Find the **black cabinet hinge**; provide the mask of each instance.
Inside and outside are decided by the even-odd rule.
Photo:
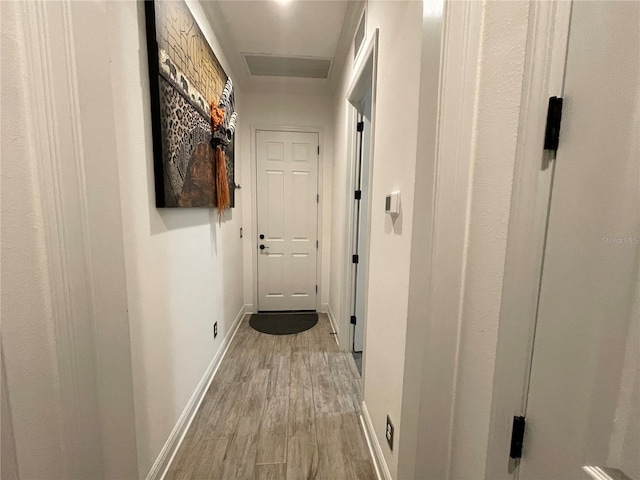
[[[361,200],[362,196],[362,191],[360,190],[356,190],[355,193],[355,199],[357,200]]]
[[[357,264],[359,263],[359,254],[358,256],[357,254],[352,256],[352,263]]]
[[[525,428],[526,423],[524,416],[514,416],[513,419],[512,433],[510,449],[510,457],[514,459],[518,459],[522,457],[522,452]]]
[[[557,151],[559,143],[559,139],[563,105],[563,99],[555,96],[549,98],[547,118],[544,143],[544,150],[550,150]]]
[[[357,321],[356,316],[351,316],[350,318],[350,322],[352,325],[356,325]]]
[[[357,125],[357,132],[363,132],[364,130],[364,122],[358,122]]]

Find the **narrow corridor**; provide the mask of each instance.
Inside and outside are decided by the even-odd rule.
[[[259,333],[248,326],[249,315],[244,318],[189,430],[174,460],[166,478],[171,480],[184,479],[366,479],[376,478],[365,439],[359,423],[359,392],[356,367],[350,354],[339,351],[326,315],[321,314],[317,325],[308,331],[294,335],[276,336]]]

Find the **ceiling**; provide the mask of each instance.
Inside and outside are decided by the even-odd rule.
[[[233,0],[212,1],[202,0],[202,4],[235,76],[234,80],[246,91],[273,93],[280,92],[318,94],[331,94],[335,88],[340,71],[349,49],[363,1],[299,0],[263,0],[259,1]]]

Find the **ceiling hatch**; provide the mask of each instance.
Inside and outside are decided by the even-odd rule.
[[[267,76],[307,78],[328,79],[330,72],[332,63],[332,59],[316,57],[269,55],[252,54],[244,53],[244,58],[250,74],[256,76]]]

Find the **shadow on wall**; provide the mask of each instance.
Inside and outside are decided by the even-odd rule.
[[[398,215],[393,215],[385,214],[385,233],[388,234],[402,235],[403,227],[403,210],[402,203],[400,202]]]

